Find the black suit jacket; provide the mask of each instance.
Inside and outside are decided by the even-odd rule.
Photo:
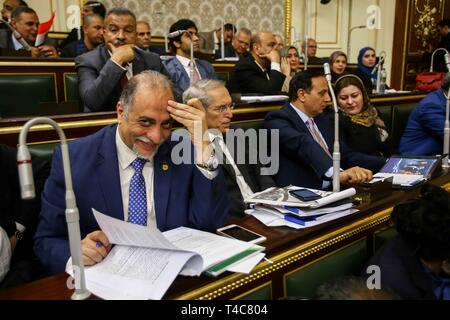
[[[230,150],[230,152],[235,162],[245,181],[253,192],[259,192],[276,185],[274,179],[268,175],[261,175],[261,169],[262,167],[257,156],[257,163],[251,163],[249,155],[252,153],[253,155],[257,154],[256,148],[252,148],[249,144],[237,138],[237,144],[235,140],[234,151]],[[230,207],[229,212],[231,217],[242,217],[244,214],[244,210],[247,210],[247,205],[244,201],[240,190],[236,180],[235,172],[231,164],[222,164],[222,169],[226,176],[228,193]],[[245,146],[245,163],[238,163],[237,152],[238,145]]]
[[[262,71],[260,67],[256,63],[250,52],[248,52],[240,56],[233,73],[231,74],[228,86],[229,91],[233,93],[259,93],[268,95],[280,93],[285,79],[285,75],[278,71],[274,70],[268,70],[269,79],[267,79],[266,73]]]
[[[333,165],[332,160],[322,148],[314,139],[306,126],[297,113],[289,103],[286,103],[282,109],[270,112],[265,118],[264,127],[270,130],[279,130],[279,170],[275,177],[276,184],[280,186],[293,185],[321,189],[325,174]],[[340,138],[341,168],[346,169],[354,166],[358,166],[366,168],[376,172],[380,169],[385,162],[385,158],[372,156],[353,151],[347,145],[346,141]],[[313,118],[327,144],[330,153],[332,154],[334,138],[334,125],[332,119],[333,114],[324,113]],[[271,152],[277,152],[272,145]]]
[[[121,92],[120,80],[126,72],[110,59],[110,55],[105,45],[101,44],[94,50],[79,56],[75,59],[76,65],[76,69],[78,73],[79,91],[84,104],[84,112],[103,111],[114,111],[118,102]],[[166,71],[160,60],[159,56],[153,53],[136,50],[133,62],[133,76],[145,70],[153,70],[161,73],[167,75]]]
[[[399,236],[398,236],[385,245],[373,256],[367,265],[376,265],[380,267],[381,275],[381,282],[382,286],[391,289],[403,299],[414,300],[422,299],[433,300],[437,300],[432,287],[432,282],[430,278],[425,272],[421,263],[415,253],[416,249],[411,246]]]

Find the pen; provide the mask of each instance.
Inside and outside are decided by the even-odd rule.
[[[103,245],[100,241],[96,241],[96,247],[98,248],[103,246]]]

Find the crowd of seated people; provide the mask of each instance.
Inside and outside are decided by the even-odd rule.
[[[300,70],[300,55],[296,46],[284,46],[283,38],[270,32],[252,31],[242,27],[237,33],[234,25],[226,24],[224,30],[226,56],[239,57],[228,84],[219,81],[210,62],[190,56],[191,41],[195,52],[220,52],[220,29],[202,35],[192,20],[182,18],[171,25],[169,32],[177,35],[169,38],[171,57],[161,60],[162,53],[151,48],[151,26],[146,22],[137,20],[133,12],[123,8],[113,8],[106,13],[96,1],[87,1],[80,40],[77,31],[71,32],[72,40],[57,48],[50,40],[40,47],[34,47],[39,20],[34,10],[20,3],[10,14],[10,25],[19,32],[30,47],[32,57],[74,57],[79,80],[79,89],[85,112],[116,110],[119,124],[109,126],[90,136],[71,142],[71,158],[76,179],[74,186],[80,210],[83,260],[87,266],[103,261],[111,248],[109,241],[99,228],[90,212],[93,207],[122,220],[164,230],[184,225],[211,231],[225,224],[229,217],[241,217],[248,204],[243,199],[269,187],[293,185],[329,190],[333,173],[333,116],[326,109],[331,101],[326,80],[322,72]],[[348,74],[346,52],[336,51],[327,59],[317,58],[317,41],[308,38],[306,51],[301,49],[310,64],[330,63],[335,91],[340,110],[342,170],[339,174],[341,184],[356,184],[369,181],[393,152],[386,126],[368,99],[378,72],[373,72],[376,62],[375,50],[369,47],[360,50],[356,75]],[[268,113],[264,121],[264,128],[279,131],[279,171],[273,176],[264,175],[261,164],[238,163],[234,150],[228,150],[226,142],[233,114],[233,103],[230,93],[276,94],[286,92],[290,99],[281,109]],[[63,179],[61,152],[58,148],[53,157],[52,169],[43,191],[41,216],[34,240],[34,249],[39,262],[49,274],[63,271],[70,256],[64,213]],[[450,82],[448,75],[441,90],[429,94],[412,114],[400,148],[403,154],[435,154],[441,151],[445,98]],[[428,143],[411,143],[416,146],[433,145],[432,151],[407,150],[408,135],[420,133],[414,120],[423,125],[421,105],[430,109],[430,105],[436,106],[437,121],[429,124],[441,131],[431,134],[436,141]],[[191,139],[194,158],[191,164],[175,164],[170,157],[174,144],[170,139],[174,120],[182,125]],[[16,217],[2,217],[0,227],[1,253],[14,259],[16,244],[14,223],[22,224]],[[3,52],[27,49],[7,29],[0,29],[0,46]],[[209,132],[209,140],[200,142],[195,137],[194,123],[202,122],[202,130],[217,129],[216,133]],[[218,167],[213,164],[218,152],[227,160]],[[243,141],[246,155],[256,153]],[[164,174],[167,166],[172,170],[171,178]],[[6,274],[6,264],[1,264],[0,273]],[[143,201],[144,205],[135,203],[136,199]]]

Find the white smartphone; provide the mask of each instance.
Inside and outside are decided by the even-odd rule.
[[[222,235],[225,236],[243,241],[257,244],[263,242],[267,239],[263,236],[245,228],[235,224],[233,224],[217,229],[217,233]]]

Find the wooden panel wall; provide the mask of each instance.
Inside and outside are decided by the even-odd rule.
[[[412,90],[415,86],[415,78],[416,74],[429,69],[429,64],[422,62],[422,53],[428,43],[432,43],[434,47],[439,41],[439,36],[436,25],[442,18],[450,18],[450,0],[396,0],[396,17],[394,31],[393,58],[392,69],[391,86],[395,88],[401,88],[407,90]]]

